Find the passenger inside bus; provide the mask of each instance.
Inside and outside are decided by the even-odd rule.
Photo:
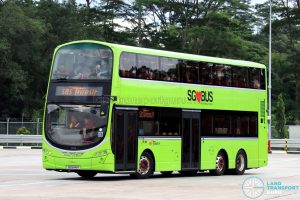
[[[95,68],[96,70],[96,74],[98,79],[109,79],[110,73],[109,69],[109,65],[107,61],[103,59],[104,60],[101,60],[100,64],[97,64]]]
[[[191,74],[190,70],[190,66],[185,66],[184,75],[184,82],[187,83],[192,83]]]
[[[86,65],[84,64],[78,64],[80,65],[76,65],[78,66],[74,68],[73,74],[74,74],[73,78],[76,79],[85,79],[90,78],[90,77],[92,73],[92,71],[90,67],[85,66]],[[84,67],[82,67],[80,66],[84,66]]]
[[[137,68],[132,66],[129,71],[129,77],[131,78],[135,78],[136,77],[137,69]]]
[[[142,79],[149,79],[149,71],[146,66],[141,66],[141,67],[137,69],[137,78]]]
[[[216,71],[215,76],[215,84],[218,85],[224,85],[224,67],[221,65],[216,65],[215,68]]]
[[[80,123],[76,116],[75,115],[71,115],[70,119],[69,128],[72,129],[80,128]]]
[[[258,89],[260,88],[260,70],[256,69],[249,69],[249,76],[250,78],[249,83],[251,88]]]
[[[96,131],[95,123],[91,116],[90,115],[86,115],[84,118],[84,126],[81,132],[80,133],[82,136],[82,140],[83,138],[84,143],[88,143],[93,142],[96,138],[96,133],[95,129]]]
[[[68,77],[71,73],[72,72],[72,68],[70,66],[63,64],[61,64],[59,68],[58,68],[54,74],[54,76],[66,78],[68,78]]]
[[[260,83],[258,79],[254,79],[256,80],[253,80],[253,88],[258,89],[260,88]]]

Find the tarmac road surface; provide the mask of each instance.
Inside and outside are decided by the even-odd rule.
[[[209,175],[207,172],[200,173],[196,176],[184,177],[177,173],[173,174],[169,177],[164,177],[157,173],[151,179],[142,180],[132,179],[127,175],[99,174],[92,180],[87,180],[81,179],[76,173],[61,173],[42,169],[41,162],[41,150],[25,149],[4,149],[0,151],[0,200],[13,199],[25,200],[40,199],[70,199],[74,200],[91,199],[126,199],[130,200],[141,199],[157,200],[162,199],[173,199],[177,200],[196,199],[222,199],[226,200],[251,199],[249,197],[260,199],[300,199],[300,154],[296,154],[274,153],[269,155],[269,163],[268,167],[257,169],[247,170],[244,176],[226,175],[218,177]]]

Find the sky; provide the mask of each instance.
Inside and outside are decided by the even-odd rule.
[[[259,3],[263,3],[267,1],[265,0],[252,0],[252,4],[254,4],[254,5]]]
[[[266,2],[266,0],[251,0],[251,1],[253,5],[258,4],[260,4]]]
[[[258,4],[260,4],[265,2],[268,0],[251,0],[251,1],[253,5]],[[87,2],[84,0],[77,0],[77,2],[82,4]]]
[[[270,1],[268,0],[251,0],[252,5],[259,4],[261,4],[267,1]],[[76,3],[82,4],[86,4],[86,1],[84,0],[75,0],[78,2]],[[129,1],[135,1],[133,0],[126,0]],[[94,1],[94,2],[98,2],[96,1],[98,0]],[[124,23],[123,21],[122,23]]]

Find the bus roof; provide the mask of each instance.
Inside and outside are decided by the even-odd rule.
[[[80,41],[75,41],[63,44],[57,47],[57,49],[63,46],[64,46],[77,43],[96,43],[106,45],[112,48],[118,48],[122,50],[120,51],[135,53],[145,54],[173,58],[188,60],[197,61],[209,62],[221,64],[233,65],[243,67],[245,67],[266,68],[266,66],[262,64],[254,62],[241,60],[230,59],[222,58],[207,56],[192,54],[182,53],[170,51],[163,50],[159,50],[147,48],[130,46],[111,43],[104,42],[100,41],[90,40],[78,40]]]

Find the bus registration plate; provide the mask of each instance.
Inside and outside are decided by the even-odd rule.
[[[67,165],[66,168],[70,170],[79,169],[80,169],[80,166],[78,165]]]

